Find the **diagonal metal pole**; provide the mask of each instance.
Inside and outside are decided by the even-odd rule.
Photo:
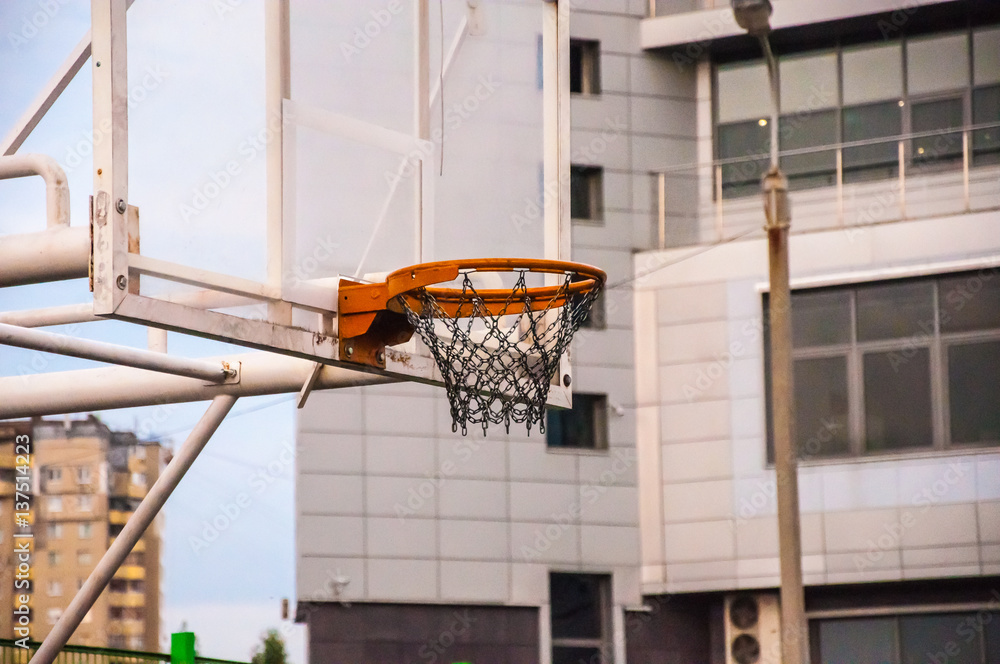
[[[52,664],[67,642],[133,548],[157,515],[173,491],[233,406],[238,398],[228,395],[221,395],[216,397],[175,456],[154,484],[79,591],[30,661],[30,664]]]

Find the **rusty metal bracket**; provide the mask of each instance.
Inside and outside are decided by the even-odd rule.
[[[385,369],[385,346],[407,342],[411,338],[414,330],[404,314],[388,310],[389,291],[386,283],[365,284],[342,279],[340,282],[338,316],[340,360]]]

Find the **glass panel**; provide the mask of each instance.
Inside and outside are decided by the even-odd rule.
[[[977,273],[971,273],[939,279],[939,293],[940,327],[942,332],[956,332],[991,329],[1000,329],[1000,274],[996,271],[984,271]]]
[[[867,341],[910,337],[918,335],[929,337],[934,334],[934,320],[932,296],[932,282],[924,281],[891,283],[859,287],[856,292],[858,336],[858,341]]]
[[[899,136],[902,131],[902,109],[897,101],[843,108],[843,141],[848,142]],[[893,177],[898,174],[898,142],[893,140],[874,144],[847,148],[843,152],[845,182]]]
[[[835,107],[838,102],[837,67],[837,54],[833,52],[819,55],[798,56],[782,58],[779,63],[780,97],[781,113],[786,114],[802,112],[811,112],[816,110]]]
[[[837,113],[834,109],[808,113],[804,112],[781,118],[779,141],[781,150],[792,150],[837,144]],[[836,154],[834,150],[825,150],[807,154],[786,156],[781,157],[782,167],[788,177],[791,189],[826,186],[830,186],[836,183]]]
[[[969,83],[969,57],[968,36],[965,32],[951,35],[916,38],[907,41],[907,74],[908,92],[909,96],[968,87]]]
[[[1000,341],[949,346],[948,351],[948,382],[951,430],[951,442],[955,444],[970,443],[1000,443],[1000,383],[997,379],[997,371],[1000,366]]]
[[[582,219],[599,221],[602,217],[601,202],[602,172],[600,168],[572,166],[571,171],[571,214],[573,219]]]
[[[915,447],[928,447],[932,445],[932,437],[929,358],[929,349],[908,346],[900,350],[865,354],[863,360],[865,400],[866,446],[867,451],[891,450]]]
[[[798,348],[849,343],[851,336],[850,293],[846,290],[813,291],[797,292],[792,295],[792,313],[793,347]]]
[[[763,61],[748,64],[741,63],[721,65],[717,68],[718,100],[718,123],[724,123],[750,119],[757,120],[771,117],[770,86],[766,67]]]
[[[603,634],[602,583],[604,578],[596,575],[552,573],[550,577],[550,591],[552,634],[553,639],[571,638],[578,639],[584,638],[601,639]]]
[[[798,441],[800,457],[828,456],[848,453],[848,420],[847,359],[843,356],[829,358],[809,359],[799,359],[794,361],[795,412],[796,434]]]
[[[759,121],[745,122],[718,126],[718,150],[720,159],[747,157],[753,155],[769,155],[770,148],[770,130],[765,119],[763,124]],[[760,193],[760,181],[769,164],[769,156],[764,157],[722,166],[723,192],[725,197],[753,195]]]
[[[842,619],[821,621],[819,626],[821,663],[828,664],[897,664],[896,641],[896,627],[894,618],[880,618],[876,619]]]
[[[601,652],[599,648],[574,647],[566,647],[554,646],[552,660],[553,664],[600,664],[604,661],[601,656]]]
[[[967,613],[912,616],[900,616],[900,638],[903,664],[925,664],[929,662],[946,662],[950,664],[981,664],[979,631],[969,625],[976,625],[975,614]]]
[[[955,98],[928,102],[914,103],[911,110],[912,129],[914,133],[960,128],[963,126],[963,103],[961,98]],[[962,132],[950,132],[922,138],[913,139],[913,161],[918,164],[951,159],[962,158]]]
[[[1000,664],[1000,613],[994,612],[983,616],[985,643],[985,656],[984,661],[987,664]]]
[[[981,29],[973,31],[973,81],[976,86],[987,84],[1000,83],[1000,28],[993,28],[989,29]]]
[[[546,444],[551,447],[564,447],[602,449],[606,447],[606,398],[602,395],[574,394],[572,408],[559,410],[549,409],[546,414]]]
[[[902,50],[899,42],[885,45],[845,48],[842,55],[843,69],[843,105],[856,105],[885,100],[897,101],[903,97],[902,70]],[[872,72],[878,72],[879,76],[872,76]]]
[[[1000,123],[1000,86],[991,87],[973,90],[972,95],[973,124]],[[973,132],[972,138],[973,164],[977,166],[988,163],[997,163],[1000,159],[1000,125],[992,128],[983,129]]]

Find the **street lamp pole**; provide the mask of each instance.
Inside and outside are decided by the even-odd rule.
[[[780,169],[778,154],[778,121],[780,105],[776,62],[769,41],[771,5],[769,0],[731,0],[736,22],[760,41],[767,63],[772,104],[770,155],[770,167],[762,182],[769,253],[769,272],[770,286],[769,309],[771,376],[771,417],[775,457],[776,483],[779,541],[781,618],[781,664],[806,664],[808,660],[808,632],[805,617],[801,557],[801,539],[797,473],[797,450],[794,436],[793,377],[788,246],[790,215],[787,179]]]

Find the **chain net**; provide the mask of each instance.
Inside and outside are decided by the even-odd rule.
[[[526,270],[521,270],[509,296],[504,303],[486,305],[471,281],[469,273],[462,273],[461,298],[456,317],[449,315],[426,289],[414,292],[421,305],[421,311],[415,311],[403,296],[399,298],[410,323],[431,352],[442,375],[450,405],[454,431],[460,429],[465,436],[469,425],[481,425],[485,436],[488,424],[503,424],[509,433],[511,423],[524,424],[529,432],[536,422],[541,433],[545,432],[545,406],[550,385],[563,354],[568,348],[574,334],[587,318],[600,289],[596,287],[588,292],[566,296],[574,275],[566,274],[557,292],[544,307],[534,311],[525,278]]]

